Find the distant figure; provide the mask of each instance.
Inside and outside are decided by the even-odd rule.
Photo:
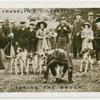
[[[87,18],[87,20],[85,21],[89,22],[90,25],[92,30],[93,30],[93,32],[95,35],[96,27],[95,21],[94,14],[93,12],[89,12]],[[95,41],[93,39],[92,43],[93,41],[93,49],[95,46]]]
[[[96,58],[99,62],[100,58],[100,16],[96,21],[96,30],[94,36],[96,37],[94,38],[95,44],[96,56]]]
[[[58,33],[57,37],[57,41],[58,47],[57,45],[58,48],[67,49],[69,42],[69,34],[71,31],[70,27],[69,26],[66,22],[65,17],[62,17],[60,21],[60,24],[57,26],[56,31]]]
[[[27,30],[25,21],[21,21],[20,24],[20,28],[17,33],[16,36],[16,41],[17,43],[15,44],[22,48],[22,50],[27,50],[28,48],[28,36],[27,38],[28,34],[28,28]]]
[[[0,50],[2,48],[3,49],[6,45],[5,38],[5,34],[4,21],[2,20],[0,20]]]
[[[73,54],[73,58],[77,58],[78,57],[81,50],[82,42],[81,38],[81,34],[82,26],[84,22],[81,18],[81,17],[80,13],[77,13],[76,16],[76,18],[73,24],[72,38],[72,42]]]
[[[16,38],[17,37],[15,37],[17,33],[17,29],[15,25],[15,21],[13,20],[9,20],[8,25],[7,27],[6,25],[5,35],[6,33],[6,46],[9,42],[10,44],[7,48],[5,52],[6,52],[7,55],[10,55],[10,50],[12,45],[13,46],[15,50],[16,48],[15,42]]]
[[[31,52],[32,52],[36,51],[37,41],[36,35],[35,24],[34,23],[30,23],[28,33],[28,38],[27,36],[28,40],[28,51]]]
[[[5,35],[5,31],[4,24],[4,20],[0,20],[0,69],[5,69],[5,60],[6,62],[5,54],[3,49],[4,49],[6,45],[5,38],[6,40]]]
[[[86,49],[93,50],[93,43],[92,42],[94,38],[93,31],[90,26],[92,26],[87,22],[86,21],[83,25],[83,29],[81,34],[82,42],[82,51],[84,51]]]
[[[47,26],[47,24],[46,23],[42,21],[43,22],[38,22],[37,25],[38,29],[39,28],[36,33],[36,36],[38,40],[37,47],[37,51],[41,51],[46,50],[44,51],[49,50],[51,49],[51,47],[49,39],[50,35],[46,28]]]
[[[96,29],[95,25],[94,14],[93,12],[89,12],[88,15],[87,20],[85,21],[89,22],[90,25],[92,30],[95,31],[95,27]]]

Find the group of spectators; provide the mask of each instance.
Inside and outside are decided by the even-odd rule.
[[[96,19],[94,18],[94,14],[91,12],[90,12],[86,15],[87,17],[87,19],[86,20],[82,19],[82,17],[80,13],[76,13],[75,15],[75,19],[72,25],[71,25],[66,21],[67,17],[61,17],[60,21],[59,19],[59,23],[56,27],[56,29],[52,29],[48,30],[48,24],[44,21],[43,20],[36,23],[36,21],[35,19],[31,19],[28,27],[26,27],[26,23],[25,21],[21,21],[20,23],[20,27],[16,27],[14,20],[9,20],[8,25],[6,25],[4,24],[4,20],[0,20],[0,48],[5,49],[8,43],[12,43],[13,46],[15,51],[19,46],[23,51],[26,50],[29,52],[36,52],[44,50],[50,50],[56,48],[61,48],[65,50],[71,49],[69,50],[72,51],[73,55],[73,58],[79,58],[80,52],[84,51],[86,49],[95,50],[96,52],[96,57],[98,61],[99,59],[100,45],[99,41],[100,43],[100,18]],[[10,45],[6,52],[8,55],[10,51]],[[70,47],[72,48],[69,48]]]

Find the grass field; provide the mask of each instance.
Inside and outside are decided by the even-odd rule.
[[[100,68],[96,65],[94,66],[94,70],[88,69],[90,70],[86,73],[80,73],[79,71],[79,67],[80,61],[78,60],[73,60],[74,68],[73,76],[73,80],[74,82],[69,84],[67,81],[63,83],[56,83],[55,84],[54,79],[51,74],[50,76],[49,74],[49,82],[47,83],[41,83],[41,82],[43,79],[43,74],[35,74],[35,75],[31,73],[32,74],[28,75],[24,74],[23,76],[19,74],[20,75],[11,74],[8,72],[4,72],[4,70],[0,70],[0,92],[45,92],[49,91],[53,92],[57,91],[55,92],[100,92]],[[65,79],[67,79],[67,72],[66,75]]]

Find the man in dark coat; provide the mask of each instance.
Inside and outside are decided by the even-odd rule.
[[[6,44],[5,40],[6,38],[5,33],[4,20],[0,20],[0,69],[4,69],[5,67],[5,59],[6,61],[4,54],[4,50],[3,49],[5,48]]]
[[[99,60],[100,60],[100,16],[96,21],[96,27],[97,25],[96,30],[94,36],[95,37],[94,40],[96,53],[96,59]]]
[[[71,32],[70,27],[66,22],[65,19],[65,17],[62,17],[60,23],[57,27],[56,30],[58,34],[57,39],[58,48],[67,49],[67,47],[69,43],[69,33]]]
[[[16,41],[16,45],[17,45],[23,49],[21,50],[28,50],[28,28],[27,30],[25,21],[21,21],[20,24],[21,25],[19,30],[17,32],[16,37],[15,35]]]
[[[89,22],[93,31],[95,31],[96,27],[95,24],[94,13],[92,12],[90,12],[88,13],[87,22]]]
[[[4,48],[6,44],[4,43],[5,35],[5,34],[4,21],[2,20],[0,20],[0,48],[4,49],[2,48]]]
[[[80,13],[77,13],[76,16],[76,18],[73,24],[72,38],[72,43],[73,53],[73,57],[76,58],[77,58],[79,53],[80,53],[82,44],[81,35],[82,26],[84,22],[81,18],[81,17]]]
[[[35,24],[31,23],[30,22],[30,26],[28,32],[28,38],[27,36],[28,40],[28,51],[30,52],[34,51],[32,52],[36,51],[37,43],[36,32],[35,28]]]
[[[73,65],[68,53],[69,52],[66,52],[62,49],[53,49],[46,54],[47,56],[47,68],[45,72],[44,73],[44,81],[42,82],[47,82],[49,73],[49,71],[50,69],[52,74],[55,78],[57,82],[58,81],[60,77],[58,77],[59,75],[58,74],[58,70],[57,72],[58,65],[60,65],[58,66],[64,69],[61,71],[63,73],[60,73],[61,78],[63,78],[64,77],[67,70],[68,70],[68,81],[71,82],[72,82],[73,67]]]
[[[95,23],[94,13],[93,12],[89,12],[87,18],[87,20],[86,21],[90,23],[91,28],[93,31],[95,35],[96,27],[96,23],[95,25],[96,21]],[[92,43],[93,41],[93,49],[95,46],[95,41],[93,39]]]
[[[8,25],[8,27],[7,25],[5,29],[6,39],[6,46],[9,42],[10,43],[6,50],[6,54],[9,55],[10,55],[10,51],[11,45],[15,48],[13,49],[16,49],[15,41],[15,37],[17,33],[17,28],[16,28],[14,20],[9,20]],[[12,45],[11,43],[12,41]]]

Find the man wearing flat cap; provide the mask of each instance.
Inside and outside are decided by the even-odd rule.
[[[77,58],[78,57],[81,50],[82,45],[81,34],[82,26],[84,22],[85,21],[81,18],[81,14],[79,13],[77,13],[75,17],[77,19],[75,19],[73,24],[72,37],[71,35],[72,39],[72,46],[73,54],[73,58]]]
[[[26,27],[26,22],[25,21],[21,21],[20,24],[20,28],[17,33],[16,38],[16,45],[17,45],[23,49],[21,50],[27,50],[28,48],[28,44],[27,46],[28,42],[28,37],[27,39],[28,29]]]
[[[61,23],[57,26],[56,31],[58,33],[57,40],[57,44],[58,46],[57,45],[58,48],[67,49],[69,42],[69,34],[71,31],[70,27],[66,21],[66,18],[65,17],[61,17],[60,22]]]
[[[30,19],[30,23],[34,23],[34,25],[36,21],[35,18],[31,18],[33,19]]]

